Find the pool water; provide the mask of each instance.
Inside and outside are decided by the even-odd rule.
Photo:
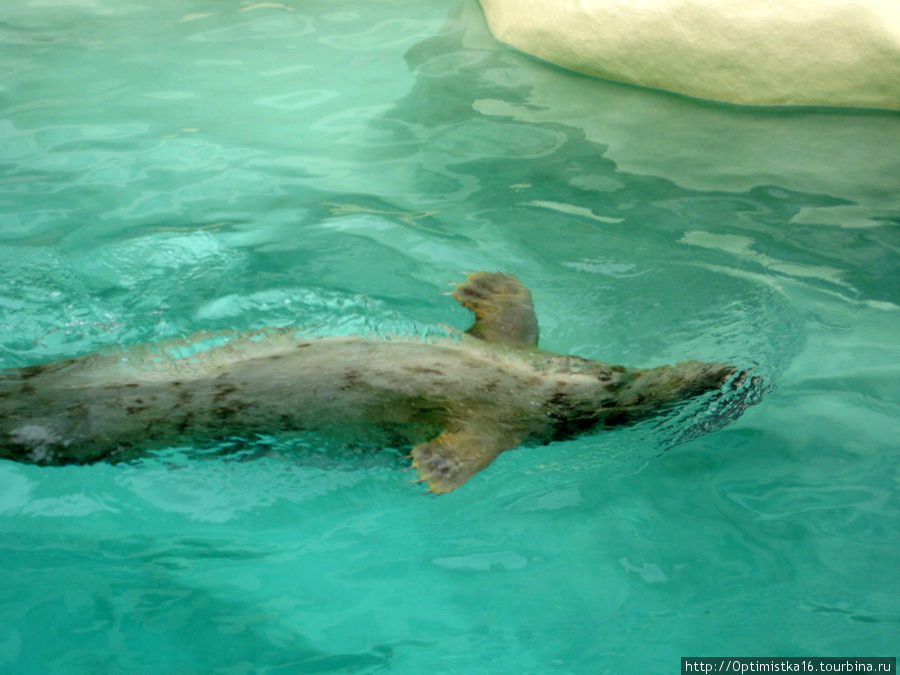
[[[638,367],[689,359],[725,360],[753,370],[768,384],[763,400],[726,428],[674,447],[655,430],[638,427],[507,453],[455,493],[424,497],[398,450],[360,454],[312,448],[209,455],[174,448],[131,464],[52,468],[0,463],[0,673],[597,673],[676,672],[681,655],[892,656],[900,642],[898,499],[900,114],[876,110],[741,109],[580,77],[496,44],[486,31],[475,1],[428,0],[239,2],[235,0],[5,0],[0,18],[0,367],[12,368],[206,330],[296,326],[314,334],[427,334],[436,323],[466,328],[470,315],[444,294],[470,270],[513,272],[533,290],[544,348]]]

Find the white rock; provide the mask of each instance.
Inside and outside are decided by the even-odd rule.
[[[480,0],[490,29],[499,40],[564,67],[618,81],[669,90],[703,98],[751,105],[820,105],[900,109],[900,2],[894,0],[607,0]]]

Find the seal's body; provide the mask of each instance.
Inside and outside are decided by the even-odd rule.
[[[476,322],[461,340],[378,340],[359,337],[304,339],[284,331],[253,333],[183,358],[171,357],[167,345],[90,356],[0,372],[0,457],[41,464],[81,463],[134,456],[140,449],[264,433],[323,430],[348,440],[363,440],[394,445],[413,445],[413,463],[434,493],[451,491],[490,463],[501,452],[524,443],[545,443],[589,430],[632,423],[653,415],[677,401],[721,388],[736,372],[732,366],[691,362],[651,369],[633,369],[537,350],[537,326],[528,291],[509,275],[477,272],[459,286],[453,295],[476,313]]]

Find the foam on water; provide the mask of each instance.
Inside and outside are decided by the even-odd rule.
[[[437,499],[422,497],[398,452],[333,451],[305,438],[288,445],[267,437],[226,453],[174,448],[131,464],[45,468],[0,462],[0,670],[21,673],[154,672],[671,672],[686,655],[891,655],[898,638],[897,378],[900,115],[875,111],[753,110],[711,104],[583,78],[502,48],[491,40],[473,1],[152,2],[6,0],[0,17],[0,367],[18,367],[128,344],[182,338],[194,332],[294,326],[314,334],[428,334],[434,324],[468,325],[468,313],[442,294],[467,271],[496,268],[516,274],[533,290],[544,348],[640,367],[688,359],[731,361],[763,377],[772,391],[736,423],[661,454],[659,431],[643,426],[505,454],[462,489]]]

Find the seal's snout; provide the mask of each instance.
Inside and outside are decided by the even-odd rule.
[[[718,364],[719,368],[716,372],[711,374],[710,389],[724,389],[725,395],[733,395],[745,402],[751,400],[750,406],[757,402],[765,388],[763,377],[753,374],[752,370]]]
[[[671,367],[664,367],[660,369],[663,382],[669,379],[675,399],[686,399],[719,389],[731,380],[738,371],[736,367],[729,365],[717,363],[685,362]]]
[[[738,368],[732,365],[720,364],[710,364],[709,368],[708,383],[710,389],[714,389],[719,388],[731,380],[738,372]]]
[[[706,371],[700,379],[700,383],[704,386],[704,391],[716,390],[730,384],[733,386],[736,381],[746,376],[746,372],[733,365],[718,363],[706,364]]]

